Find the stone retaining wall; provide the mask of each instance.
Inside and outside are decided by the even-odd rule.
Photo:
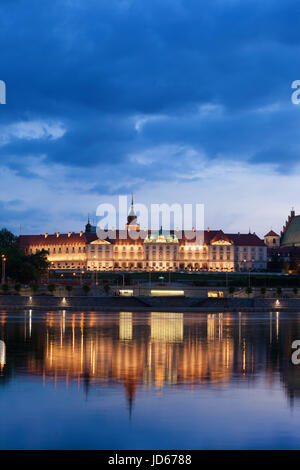
[[[85,310],[111,310],[120,311],[124,310],[128,311],[133,310],[180,311],[188,310],[195,311],[214,311],[218,312],[227,311],[279,311],[283,310],[300,311],[300,299],[281,299],[277,300],[265,298],[219,298],[153,297],[121,297],[101,296],[97,297],[87,296],[66,297],[42,296],[34,296],[0,295],[0,308],[12,310],[22,309],[26,308],[30,309],[59,310],[67,309],[76,310],[80,309]]]

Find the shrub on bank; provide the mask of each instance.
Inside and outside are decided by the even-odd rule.
[[[29,286],[32,294],[36,294],[36,293],[38,290],[39,286],[37,284],[33,283],[32,282]]]
[[[261,289],[261,295],[264,297],[266,293],[266,289],[267,288],[263,287]]]
[[[20,283],[16,283],[14,287],[15,290],[18,295],[19,295],[22,287]]]
[[[90,290],[90,286],[88,285],[83,285],[82,290],[83,288],[84,293],[87,295],[88,294]]]
[[[230,286],[229,288],[229,292],[233,297],[233,295],[235,291],[235,287],[234,286]]]
[[[247,287],[246,292],[249,297],[251,295],[253,291],[252,287]]]
[[[282,295],[282,288],[281,287],[277,287],[277,291],[276,289],[277,293],[277,295],[280,296]]]
[[[1,287],[3,294],[7,294],[9,292],[10,288],[8,284],[2,284]]]
[[[73,289],[73,287],[71,286],[65,286],[65,289],[69,295],[70,295]]]
[[[48,287],[47,286],[49,292],[53,295],[53,293],[54,293],[56,289],[56,285],[54,284],[49,284]]]

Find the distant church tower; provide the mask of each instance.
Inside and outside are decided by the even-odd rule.
[[[92,231],[92,225],[90,223],[90,219],[88,215],[88,222],[85,227],[85,232],[87,233],[91,233]]]
[[[135,230],[139,230],[139,225],[137,222],[137,216],[136,216],[134,208],[133,195],[132,196],[131,206],[127,219],[126,231],[131,229]]]
[[[265,246],[266,244],[269,249],[278,248],[279,248],[280,244],[280,236],[272,230],[271,230],[264,236],[264,240]]]

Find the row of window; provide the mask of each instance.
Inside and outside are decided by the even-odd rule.
[[[86,246],[72,247],[67,246],[65,247],[58,246],[51,248],[45,248],[50,254],[63,253],[86,253]],[[146,254],[150,251],[153,253],[166,251],[169,254],[172,250],[175,254],[178,251],[176,246],[168,247],[170,246],[151,246],[153,247],[146,246]],[[235,247],[236,253],[241,253],[246,254],[249,250],[253,255],[257,249],[259,253],[262,253],[264,247]],[[110,244],[102,246],[100,245],[96,246],[90,245],[90,250],[93,252],[97,251],[100,252],[104,251],[109,252],[111,248]],[[221,246],[211,246],[213,253],[219,251],[221,255],[225,250],[227,253],[230,252],[231,247],[229,246],[225,247]],[[196,250],[192,250],[191,247],[181,247],[179,252],[184,252],[188,251],[189,254],[195,253],[196,257],[200,253],[198,247]],[[128,247],[123,246],[122,251],[123,253],[127,251],[134,252],[134,246]],[[31,247],[28,252],[31,254],[34,252],[36,253],[40,251],[37,247],[34,251]],[[204,247],[200,254],[206,255],[207,249]],[[138,252],[141,253],[144,249],[142,247],[138,247]],[[116,253],[118,251],[118,247],[114,247]]]

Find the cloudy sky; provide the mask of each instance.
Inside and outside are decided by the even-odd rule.
[[[292,82],[300,78],[300,0],[43,0],[0,0],[0,77],[7,85],[7,105],[0,105],[0,205],[0,225],[21,233],[39,233],[82,229],[89,212],[95,218],[96,206],[102,202],[115,202],[118,195],[134,193],[137,203],[205,203],[205,225],[230,231],[255,231],[261,235],[271,228],[279,231],[292,205],[300,214],[300,107],[291,103]]]

